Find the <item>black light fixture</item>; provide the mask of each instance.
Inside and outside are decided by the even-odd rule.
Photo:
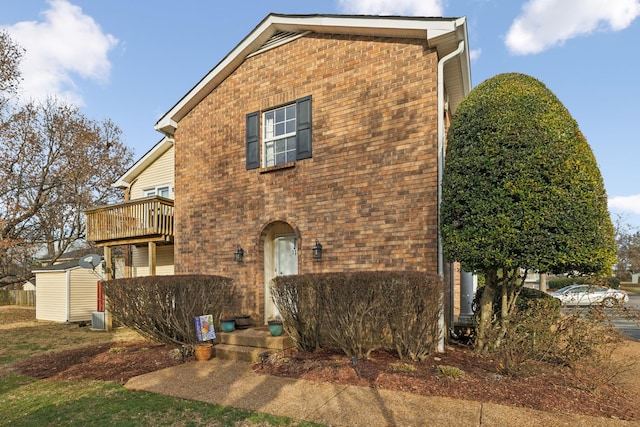
[[[234,254],[235,256],[235,261],[239,263],[242,262],[243,262],[244,251],[240,245],[238,245],[238,247]]]
[[[316,241],[314,247],[312,248],[313,252],[313,258],[316,259],[321,259],[322,257],[322,246],[318,240],[316,238]]]

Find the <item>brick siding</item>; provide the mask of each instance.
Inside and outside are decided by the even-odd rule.
[[[176,216],[175,251],[176,273],[218,274],[234,278],[245,296],[241,310],[251,313],[259,322],[264,314],[264,240],[267,226],[274,221],[285,221],[298,235],[299,273],[353,270],[406,270],[437,271],[437,55],[424,41],[310,34],[284,45],[249,58],[185,117],[179,123],[175,135],[176,189],[175,194]],[[245,114],[292,102],[307,95],[313,96],[313,158],[296,162],[294,167],[245,170]],[[323,244],[324,253],[321,261],[313,261],[311,249],[317,239]],[[246,251],[244,264],[236,264],[232,258],[238,244]]]

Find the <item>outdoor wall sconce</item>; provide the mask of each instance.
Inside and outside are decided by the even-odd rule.
[[[240,245],[238,245],[238,249],[236,250],[234,254],[235,256],[235,261],[239,263],[242,262],[243,262],[244,251]]]
[[[313,251],[313,259],[321,259],[322,257],[322,246],[318,240],[316,239],[315,245],[314,245],[312,249]]]

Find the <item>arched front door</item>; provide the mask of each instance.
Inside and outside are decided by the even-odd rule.
[[[298,244],[295,232],[288,223],[281,222],[274,222],[268,226],[264,249],[265,261],[265,322],[270,318],[280,314],[273,301],[270,289],[271,280],[277,276],[298,274]]]

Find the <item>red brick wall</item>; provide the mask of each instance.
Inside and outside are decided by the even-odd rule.
[[[412,40],[325,36],[312,34],[248,59],[179,123],[175,136],[176,170],[176,225],[175,248],[176,273],[197,273],[218,274],[235,278],[246,296],[242,309],[261,318],[264,298],[263,230],[273,221],[285,221],[294,227],[299,239],[299,273],[357,270],[410,270],[437,271],[436,211],[437,199],[437,55],[423,42]],[[296,162],[295,167],[266,172],[245,169],[245,117],[247,113],[271,108],[308,95],[313,96],[313,158]],[[316,238],[323,244],[323,260],[313,262],[311,255]],[[239,265],[232,260],[238,243],[246,250],[245,262]]]

